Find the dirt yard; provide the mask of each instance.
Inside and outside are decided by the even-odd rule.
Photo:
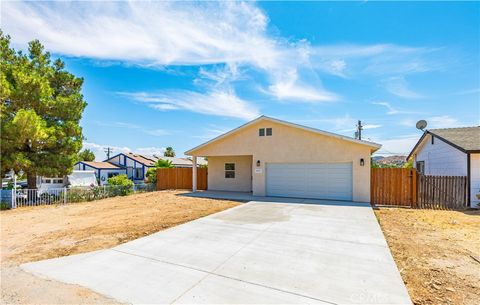
[[[80,287],[39,278],[23,271],[17,266],[22,263],[74,254],[107,248],[177,225],[236,206],[238,202],[222,200],[216,200],[178,196],[183,192],[173,191],[164,191],[111,198],[97,201],[60,206],[42,206],[3,211],[0,214],[1,239],[0,243],[1,255],[1,304],[77,304],[81,303],[98,304],[114,304],[114,301]]]
[[[421,210],[390,208],[382,208],[375,211],[393,255],[414,304],[455,304],[476,305],[480,304],[480,262],[474,259],[480,260],[480,211],[467,211],[463,212],[451,211]]]

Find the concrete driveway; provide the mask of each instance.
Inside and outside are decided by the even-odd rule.
[[[371,207],[365,204],[311,200],[304,203],[289,203],[287,198],[283,203],[275,202],[252,202],[105,250],[48,260],[22,265],[23,269],[41,276],[86,287],[124,303],[162,303],[166,304],[199,303],[210,304],[257,303],[382,304],[412,304]]]

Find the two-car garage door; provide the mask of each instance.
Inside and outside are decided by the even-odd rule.
[[[267,196],[293,197],[304,198],[332,199],[341,200],[352,200],[352,163],[267,163],[266,174],[266,190]]]

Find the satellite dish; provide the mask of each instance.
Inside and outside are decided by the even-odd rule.
[[[424,120],[419,120],[416,124],[416,128],[420,130],[422,130],[426,128],[427,124],[428,123]]]

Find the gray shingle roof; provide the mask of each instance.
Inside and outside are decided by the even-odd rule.
[[[436,129],[430,129],[427,131],[452,143],[453,144],[467,151],[480,151],[480,125],[475,127],[450,128]]]

